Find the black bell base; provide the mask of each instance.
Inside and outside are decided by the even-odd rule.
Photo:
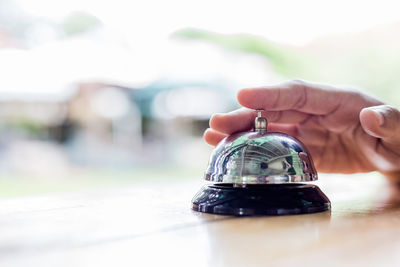
[[[304,184],[296,183],[294,184],[278,184],[256,185],[246,185],[246,187],[234,187],[233,184],[218,184],[206,185],[196,194],[192,200],[192,209],[196,211],[208,213],[224,215],[245,216],[274,215],[285,215],[304,214],[328,211],[331,207],[330,201],[317,185],[309,184]]]

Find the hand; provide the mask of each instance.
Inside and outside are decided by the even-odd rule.
[[[284,132],[297,138],[305,144],[312,156],[317,170],[322,172],[348,173],[378,171],[393,176],[400,177],[400,112],[376,99],[353,89],[341,89],[330,86],[298,81],[292,81],[283,84],[258,88],[242,89],[237,96],[238,102],[245,107],[226,114],[214,114],[210,121],[210,128],[205,131],[204,138],[208,144],[215,145],[226,136],[236,132],[245,131],[252,129],[256,114],[253,109],[265,109],[263,115],[269,120],[268,131],[275,131]]]

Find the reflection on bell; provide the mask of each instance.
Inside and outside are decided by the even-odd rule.
[[[232,135],[222,140],[213,151],[204,178],[215,183],[204,186],[192,199],[192,209],[197,211],[217,214],[234,215],[283,215],[322,212],[330,209],[330,201],[316,185],[299,183],[303,182],[314,181],[318,179],[311,157],[302,143],[296,139],[283,133],[267,133],[267,120],[261,116],[261,111],[258,111],[258,115],[255,120],[255,132],[245,132]]]

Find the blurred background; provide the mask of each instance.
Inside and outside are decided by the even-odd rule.
[[[171,179],[201,179],[212,148],[202,142],[202,133],[208,126],[208,118],[215,112],[226,112],[238,107],[235,98],[237,90],[244,87],[265,85],[296,78],[325,83],[352,85],[378,97],[390,104],[400,107],[400,81],[398,71],[400,67],[400,18],[397,0],[366,1],[288,1],[188,1],[172,0],[168,1],[20,0],[0,0],[0,197],[113,186]]]

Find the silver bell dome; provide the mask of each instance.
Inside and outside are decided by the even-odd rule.
[[[293,183],[311,181],[317,180],[317,173],[314,167],[312,159],[310,155],[302,143],[298,140],[284,133],[270,132],[266,132],[267,126],[267,120],[261,116],[260,110],[255,120],[255,131],[238,133],[227,137],[221,141],[213,151],[211,155],[205,175],[205,179],[214,182],[240,184],[266,184]]]

